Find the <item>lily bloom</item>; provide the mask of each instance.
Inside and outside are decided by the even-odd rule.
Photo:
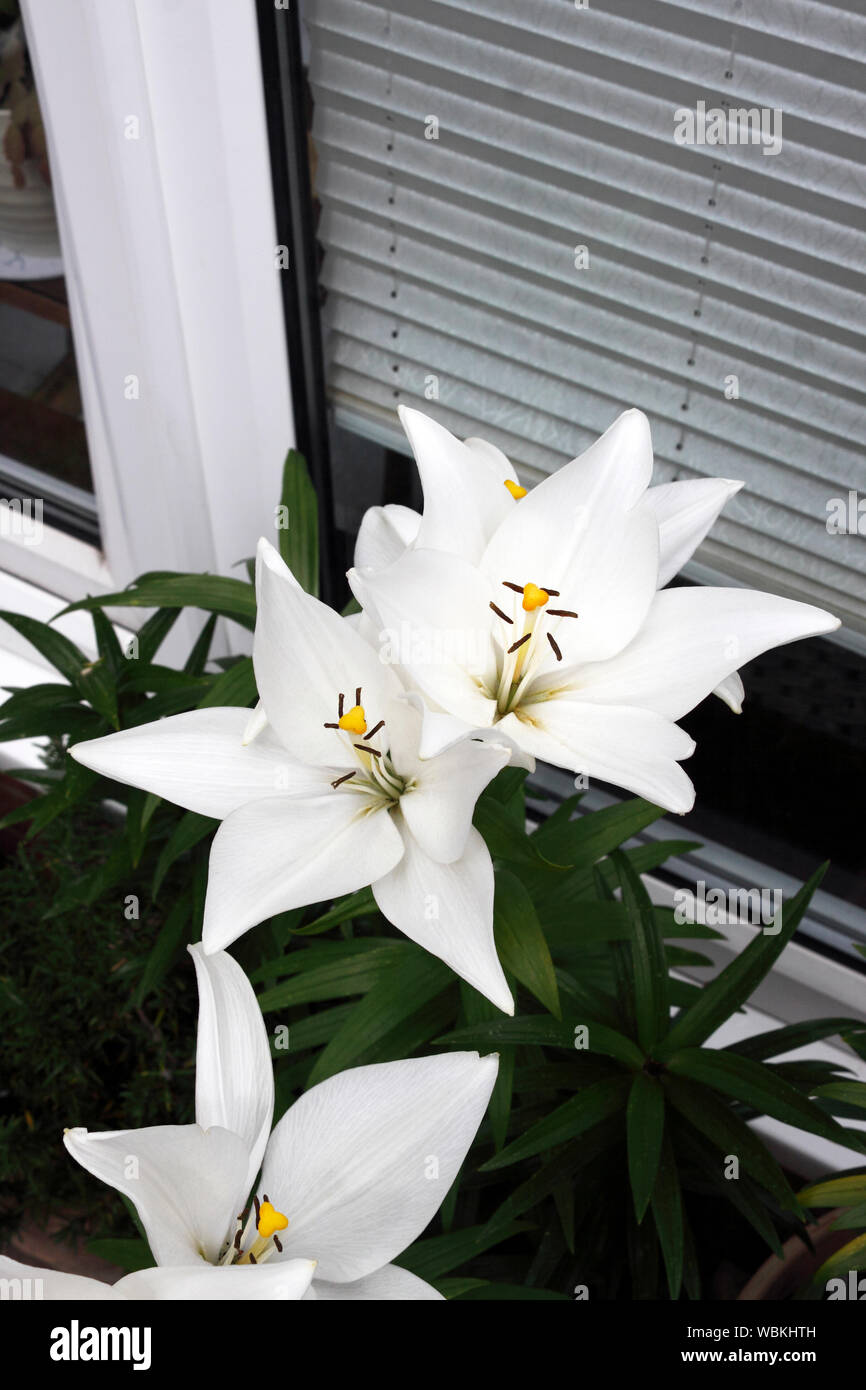
[[[63,1136],[67,1149],[85,1169],[131,1199],[158,1265],[123,1277],[115,1286],[0,1259],[0,1278],[42,1279],[44,1298],[255,1300],[259,1299],[436,1300],[442,1297],[431,1285],[390,1262],[424,1231],[452,1184],[482,1120],[498,1070],[498,1057],[466,1052],[359,1067],[331,1077],[301,1096],[271,1131],[275,1090],[267,1034],[253,990],[240,966],[223,951],[210,955],[193,945],[200,999],[196,1068],[196,1124],[101,1133],[72,1128]]]
[[[362,528],[359,558],[398,553],[384,569],[373,564],[349,572],[353,592],[385,642],[398,632],[407,672],[429,703],[421,743],[422,755],[434,755],[469,728],[498,730],[530,756],[619,785],[677,813],[689,811],[695,790],[679,763],[694,751],[694,742],[675,722],[715,690],[736,710],[743,696],[737,668],[771,647],[836,629],[839,620],[818,608],[756,591],[707,587],[662,589],[706,532],[737,484],[723,479],[650,488],[652,452],[648,421],[640,411],[625,411],[590,449],[521,497],[500,451],[462,443],[417,411],[403,415],[425,485],[425,510],[413,540],[398,549],[411,530],[408,517],[386,513]]]
[[[466,737],[436,758],[421,760],[418,745],[423,716],[398,676],[350,622],[302,590],[271,544],[259,544],[257,571],[258,613],[253,655],[262,711],[220,707],[185,713],[76,745],[71,755],[95,772],[153,793],[193,811],[222,819],[211,850],[202,942],[208,951],[224,948],[254,924],[284,910],[334,898],[370,885],[381,912],[405,935],[441,959],[506,1013],[513,1013],[513,1002],[496,954],[493,933],[493,868],[486,844],[471,824],[476,800],[486,785],[509,761],[513,750],[507,739],[465,730]]]

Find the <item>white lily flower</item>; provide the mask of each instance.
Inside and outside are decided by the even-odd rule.
[[[464,730],[464,740],[428,761],[419,757],[420,705],[352,624],[303,591],[272,546],[260,542],[257,571],[259,602],[253,659],[263,709],[218,708],[189,712],[76,745],[70,753],[86,767],[223,822],[213,840],[203,930],[205,950],[222,949],[253,925],[278,912],[341,896],[370,885],[382,913],[410,939],[440,958],[502,1010],[513,1014],[513,1001],[496,954],[493,933],[493,868],[485,842],[471,824],[476,800],[489,781],[509,762],[513,749],[506,738]]]
[[[355,545],[355,569],[372,572],[386,568],[410,548],[427,548],[459,553],[479,565],[493,532],[517,502],[527,495],[505,455],[490,443],[470,438],[462,442],[436,421],[420,412],[400,405],[398,415],[412,447],[424,491],[424,515],[397,503],[369,508],[362,519]],[[647,488],[643,501],[654,510],[659,526],[659,562],[657,588],[663,588],[682,569],[711,529],[728,500],[742,488],[744,483],[720,477],[679,481]],[[741,713],[745,689],[736,671],[712,691],[736,713]],[[462,532],[457,536],[449,519],[455,495],[461,497]]]
[[[77,1128],[65,1132],[65,1147],[84,1168],[129,1198],[135,1206],[158,1267],[130,1274],[113,1285],[0,1260],[2,1277],[41,1278],[47,1298],[436,1300],[442,1297],[430,1285],[390,1262],[424,1231],[451,1186],[483,1118],[498,1071],[498,1057],[465,1052],[359,1067],[332,1077],[302,1095],[271,1131],[274,1089],[267,1033],[252,987],[238,964],[223,951],[210,955],[193,946],[200,1001],[196,1067],[196,1124],[99,1133]],[[261,1166],[261,1178],[248,1219],[242,1215]]]
[[[479,560],[470,558],[492,519],[476,499],[490,489],[476,485],[482,464],[488,475],[496,465],[425,419],[425,514],[413,545],[385,569],[349,572],[354,594],[384,635],[413,632],[419,640],[402,642],[407,671],[435,708],[425,719],[421,752],[435,755],[468,727],[501,731],[530,756],[620,785],[680,814],[692,807],[695,790],[679,763],[694,750],[693,741],[675,722],[715,689],[736,709],[743,695],[736,669],[770,647],[833,630],[839,621],[821,609],[755,591],[704,587],[659,590],[698,534],[704,534],[735,484],[725,480],[670,485],[651,494],[652,453],[648,421],[640,411],[627,411],[590,449],[515,502],[507,485],[498,501],[507,513],[492,529]],[[466,493],[453,492],[457,542],[450,552],[444,506],[428,511],[434,444],[446,459],[441,476],[457,476],[461,467],[476,480]],[[420,455],[417,419],[409,432]]]

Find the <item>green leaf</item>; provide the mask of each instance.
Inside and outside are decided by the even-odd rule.
[[[498,1071],[487,1111],[495,1150],[501,1149],[505,1143],[513,1096],[516,1049],[508,1048],[501,1052]],[[460,980],[459,985],[464,1016],[468,1026],[488,1023],[501,1018],[501,1011],[464,980]]]
[[[210,688],[197,704],[200,709],[226,706],[245,707],[251,705],[257,698],[257,687],[251,658],[245,657],[215,678]]]
[[[139,661],[129,663],[131,669],[124,683],[124,690],[134,693],[152,693],[161,694],[179,692],[191,692],[194,701],[196,690],[208,691],[212,680],[205,676],[193,676],[184,671],[157,664],[146,664]]]
[[[848,1105],[866,1109],[866,1083],[851,1081],[837,1081],[821,1085],[815,1088],[813,1092],[815,1096],[835,1101],[841,1101]]]
[[[628,1077],[614,1076],[583,1089],[528,1129],[516,1140],[481,1166],[480,1171],[484,1172],[505,1167],[574,1139],[625,1108],[629,1087]]]
[[[659,1080],[640,1070],[634,1075],[628,1099],[626,1123],[629,1174],[637,1222],[641,1222],[651,1199],[658,1171],[665,1125],[665,1106],[663,1090]]]
[[[4,621],[35,647],[37,651],[75,687],[79,689],[79,681],[82,670],[88,663],[88,658],[67,638],[51,626],[24,615],[8,611],[0,611],[0,620]]]
[[[737,1180],[728,1180],[723,1177],[717,1149],[692,1127],[680,1121],[677,1128],[675,1144],[678,1155],[692,1164],[710,1184],[718,1196],[735,1207],[774,1253],[782,1260],[783,1249],[775,1227],[768,1214],[764,1190],[745,1173],[740,1174]]]
[[[173,904],[156,938],[147,959],[134,995],[134,1007],[139,1008],[148,995],[158,988],[171,966],[185,939],[191,916],[191,901],[189,893],[184,893]]]
[[[784,908],[780,930],[774,935],[761,931],[737,957],[712,981],[704,985],[694,1003],[679,1013],[658,1055],[663,1058],[678,1049],[702,1043],[748,999],[771,968],[798,926],[827,869],[824,863]]]
[[[662,1154],[651,1199],[652,1210],[666,1271],[671,1300],[678,1299],[682,1283],[684,1255],[684,1216],[677,1163],[669,1135],[665,1133]]]
[[[459,1231],[436,1235],[417,1241],[396,1257],[394,1263],[429,1282],[439,1279],[500,1242],[531,1229],[530,1223],[523,1221],[514,1221],[502,1229],[492,1232],[483,1224],[466,1227]]]
[[[238,579],[212,575],[169,572],[151,572],[141,576],[122,591],[88,598],[68,605],[63,613],[109,607],[160,608],[197,608],[229,617],[251,630],[255,627],[256,603],[254,586]]]
[[[539,867],[549,871],[553,870],[562,871],[565,866],[548,861],[536,845],[534,836],[527,836],[523,826],[518,826],[505,806],[495,798],[485,795],[478,800],[473,819],[474,826],[484,838],[492,857],[510,865],[516,863]]]
[[[454,983],[453,974],[448,967],[425,951],[415,949],[396,959],[382,971],[379,977],[320,1054],[306,1083],[311,1086],[352,1065],[374,1044]]]
[[[561,1019],[561,1009],[554,967],[546,941],[532,901],[522,883],[513,875],[504,870],[496,872],[494,907],[494,926],[496,949],[503,967],[514,975],[556,1019]]]
[[[184,671],[192,675],[199,675],[204,672],[211,646],[218,618],[218,614],[211,614],[204,624],[184,666]]]
[[[820,1207],[854,1207],[866,1201],[866,1173],[834,1177],[807,1187],[798,1194],[798,1199],[803,1206],[811,1208]]]
[[[847,1030],[862,1030],[866,1035],[866,1025],[863,1021],[847,1017],[827,1017],[769,1030],[729,1045],[725,1051],[756,1060],[765,1060],[823,1039],[841,1034]]]
[[[319,595],[319,551],[317,498],[305,459],[298,451],[290,449],[284,463],[280,503],[286,510],[287,526],[280,526],[278,531],[279,551],[282,558],[292,571],[298,582],[308,594]]]
[[[159,608],[140,628],[124,654],[125,661],[130,665],[137,660],[146,663],[152,662],[157,652],[180,615],[180,610],[176,608]],[[129,653],[137,647],[138,656],[134,657]]]
[[[640,798],[635,798],[568,821],[550,821],[539,828],[532,837],[546,859],[562,864],[579,864],[590,865],[611,852],[666,813],[663,809]]]
[[[866,1234],[863,1234],[841,1248],[820,1267],[814,1276],[813,1285],[825,1285],[830,1278],[846,1276],[851,1271],[866,1269]]]
[[[622,1138],[622,1124],[616,1117],[612,1117],[564,1147],[542,1165],[531,1177],[516,1188],[496,1211],[487,1224],[490,1231],[497,1232],[549,1195],[564,1181],[572,1181],[575,1175],[601,1154],[606,1152]]]
[[[770,1193],[784,1210],[790,1211],[798,1218],[802,1215],[796,1197],[779,1165],[761,1140],[733,1110],[707,1089],[669,1074],[665,1080],[665,1088],[674,1106],[719,1151],[719,1171],[721,1175],[726,1157],[736,1157],[750,1176]]]
[[[186,812],[180,819],[166,844],[161,852],[156,865],[152,888],[153,897],[156,897],[167,873],[176,860],[192,849],[203,839],[217,828],[219,821],[193,812]]]
[[[366,887],[339,900],[324,914],[305,926],[294,930],[294,935],[318,935],[335,926],[358,917],[378,914],[378,908],[370,888]]]
[[[668,976],[663,939],[657,931],[650,899],[639,877],[623,854],[614,850],[611,860],[621,885],[623,903],[631,918],[633,929],[631,948],[635,1015],[637,1026],[637,1040],[646,1053],[650,1053],[666,1034],[669,1027]]]
[[[680,1050],[667,1058],[666,1067],[669,1073],[682,1076],[719,1091],[773,1118],[841,1144],[862,1150],[863,1142],[862,1136],[840,1125],[809,1100],[794,1086],[764,1064],[713,1049],[689,1048]]]
[[[90,1253],[123,1269],[127,1274],[152,1267],[154,1263],[147,1241],[138,1238],[96,1238],[88,1241],[87,1248]]]
[[[340,960],[303,973],[279,984],[259,996],[259,1003],[263,1013],[285,1008],[291,1005],[364,994],[378,982],[386,968],[401,956],[406,956],[413,948],[406,942],[394,941],[373,951],[369,951],[347,960]]]
[[[94,610],[91,615],[98,653],[115,684],[125,668],[125,660],[119,640],[112,624],[101,610]]]

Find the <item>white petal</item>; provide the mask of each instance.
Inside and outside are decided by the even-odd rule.
[[[405,756],[394,763],[401,775],[405,766],[415,785],[400,800],[400,810],[412,834],[425,853],[441,863],[450,863],[461,856],[465,848],[477,800],[484,788],[511,760],[512,746],[504,740],[496,741],[491,731],[485,730],[482,738],[467,737],[436,757],[421,761],[417,752],[422,716],[418,709],[408,706],[408,717],[414,724],[414,757]]]
[[[187,712],[76,745],[70,752],[83,765],[110,778],[143,789],[199,814],[222,818],[250,800],[285,789],[298,792],[320,790],[322,781],[290,756],[269,729],[262,732],[252,745],[242,745],[251,711],[242,708],[224,707]]]
[[[374,1273],[416,1239],[434,1216],[460,1168],[484,1114],[497,1073],[499,1059],[471,1053],[452,1054],[359,1067],[333,1076],[302,1095],[276,1126],[266,1153],[261,1186],[273,1204],[289,1218],[289,1227],[282,1238],[285,1258],[303,1256],[320,1260],[316,1277],[338,1282],[353,1281]]]
[[[396,1265],[389,1264],[364,1278],[348,1283],[329,1283],[322,1280],[315,1280],[311,1290],[312,1296],[319,1300],[390,1301],[444,1301],[443,1296],[431,1285],[410,1272]]]
[[[299,1301],[304,1297],[310,1285],[315,1268],[315,1261],[298,1259],[252,1266],[224,1266],[154,1267],[132,1273],[121,1279],[115,1287],[121,1291],[121,1296],[136,1300],[259,1301]]]
[[[274,1091],[273,1072],[267,1033],[253,988],[241,967],[223,950],[206,956],[201,943],[189,947],[196,970],[199,998],[196,1062],[196,1122],[204,1130],[217,1126],[241,1136],[249,1153],[246,1188],[249,1193],[259,1170],[273,1120]]]
[[[470,826],[463,855],[452,863],[440,864],[426,854],[408,828],[404,826],[405,853],[396,868],[373,884],[373,894],[382,913],[404,934],[443,961],[505,1013],[513,1014],[514,1007],[496,951],[493,930],[494,877],[490,855],[482,836]]]
[[[583,615],[588,606],[584,592],[569,593],[571,587],[582,590],[591,584],[594,567],[601,563],[607,573],[615,574],[612,550],[618,562],[626,538],[619,535],[622,519],[641,497],[649,483],[652,469],[652,448],[648,421],[640,411],[632,410],[622,413],[602,437],[577,458],[543,480],[514,509],[493,536],[480,566],[494,584],[508,580],[521,584],[529,582],[560,589],[563,606],[577,608]]]
[[[628,648],[609,661],[564,672],[562,679],[583,697],[595,703],[612,702],[640,706],[676,721],[712,692],[729,675],[767,649],[803,638],[836,630],[839,620],[815,607],[757,591],[697,586],[663,590],[657,594],[641,631]]]
[[[196,1125],[156,1127],[100,1133],[78,1128],[65,1131],[64,1142],[68,1151],[85,1169],[132,1200],[146,1232],[153,1256],[160,1265],[191,1265],[199,1259],[214,1263],[247,1198],[248,1149],[240,1137],[219,1127],[204,1131]]]
[[[268,541],[259,541],[257,573],[260,595],[253,658],[258,688],[270,722],[286,749],[301,761],[340,768],[357,762],[351,749],[336,731],[324,728],[325,723],[337,721],[338,695],[343,692],[350,706],[354,704],[356,687],[360,687],[369,722],[376,723],[388,696],[399,688],[399,683],[353,626],[333,610],[285,579],[286,567]]]
[[[477,563],[496,528],[515,507],[515,501],[504,484],[506,478],[517,481],[515,471],[499,449],[480,440],[464,443],[430,417],[416,410],[401,407],[398,412],[414,453],[424,493],[423,517],[415,542],[417,546],[457,554]]]
[[[378,575],[351,570],[347,576],[357,599],[379,625],[379,648],[383,662],[404,667],[418,686],[444,710],[479,728],[491,725],[496,703],[483,692],[495,688],[496,658],[492,634],[491,587],[477,568],[457,557],[418,549],[407,552],[386,571]]]
[[[267,716],[262,701],[259,700],[250,716],[242,738],[242,742],[245,747],[257,738],[268,725]]]
[[[742,680],[738,672],[734,672],[713,689],[712,693],[722,700],[736,714],[742,713],[742,705],[745,698],[745,691]]]
[[[357,535],[354,554],[355,567],[376,570],[384,569],[400,556],[416,539],[421,523],[421,515],[412,509],[396,504],[368,508],[363,517]]]
[[[112,1286],[90,1277],[23,1264],[4,1256],[0,1256],[0,1281],[19,1281],[10,1285],[0,1284],[4,1291],[0,1297],[5,1301],[63,1301],[76,1302],[102,1300],[123,1300],[124,1294]]]
[[[568,693],[528,707],[525,719],[509,714],[501,725],[515,738],[521,737],[526,747],[538,758],[624,788],[674,812],[683,814],[692,808],[695,788],[678,763],[694,751],[694,742],[681,728],[652,712],[623,705],[592,704]]]
[[[660,545],[658,587],[663,587],[681,570],[710,530],[727,501],[742,488],[743,482],[719,478],[702,478],[675,482],[649,488],[645,495],[646,504],[651,508],[659,525]]]
[[[202,942],[207,953],[224,948],[251,927],[276,913],[326,900],[360,889],[391,869],[402,855],[402,841],[386,810],[369,811],[369,798],[344,786],[317,797],[273,797],[243,806],[221,824],[212,843]]]
[[[524,769],[531,773],[535,771],[535,759],[502,733],[501,725],[495,724],[489,729],[480,729],[454,716],[432,708],[427,700],[421,700],[423,719],[419,742],[418,755],[422,762],[448,750],[471,734],[482,734],[497,741],[509,743],[512,749],[510,765]]]

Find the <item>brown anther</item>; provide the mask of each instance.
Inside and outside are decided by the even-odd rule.
[[[345,698],[344,693],[340,692],[338,698],[338,718],[342,718],[344,711],[344,702]]]
[[[370,739],[384,726],[385,722],[382,718],[371,730],[364,735],[365,741]]]
[[[498,617],[509,624],[513,624],[513,619],[509,617],[491,601],[489,606]]]
[[[279,1253],[282,1253],[283,1247],[278,1237],[275,1233],[272,1237],[275,1246]]]
[[[251,1250],[248,1255],[249,1262],[253,1265],[257,1265],[257,1261]]]
[[[362,744],[357,744],[352,746],[359,751],[371,754],[370,755],[378,758],[382,756],[381,752],[371,747],[368,747]]]
[[[579,613],[570,610],[548,609],[546,614],[550,617],[560,617],[579,618]]]
[[[355,705],[361,705],[361,700],[362,688],[357,686],[355,697]]]
[[[546,634],[557,661],[562,661],[562,653],[557,643],[551,633]]]
[[[255,1223],[257,1227],[258,1225],[260,1214],[260,1203],[258,1197],[254,1195],[253,1199],[255,1210]]]
[[[546,586],[541,586],[548,595],[550,597],[556,597],[560,596],[560,591],[555,590]]]
[[[329,722],[323,725],[323,727],[331,729],[339,729],[339,723]]]
[[[518,650],[523,644],[530,640],[532,633],[526,633],[507,649],[507,654],[511,654]]]
[[[349,780],[355,776],[355,771],[353,770],[332,781],[330,785],[335,789],[345,782]]]
[[[522,595],[524,591],[525,586],[509,581],[502,581],[503,586],[513,591]]]

